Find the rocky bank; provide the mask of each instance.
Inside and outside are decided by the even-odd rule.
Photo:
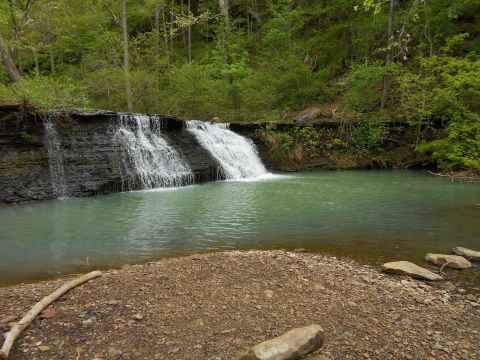
[[[430,283],[382,273],[379,269],[325,255],[276,251],[233,251],[168,259],[142,265],[126,266],[119,270],[108,271],[101,277],[74,289],[50,307],[41,319],[37,319],[20,338],[11,355],[11,359],[235,359],[257,343],[280,335],[293,328],[318,323],[325,331],[325,344],[319,352],[326,359],[478,359],[480,348],[480,289],[463,289],[446,282]],[[67,281],[67,277],[41,283],[19,285],[0,289],[0,319],[21,316],[37,301]],[[3,323],[4,332],[9,327]]]

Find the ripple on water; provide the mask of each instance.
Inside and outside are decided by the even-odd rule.
[[[479,185],[453,184],[440,178],[413,171],[345,171],[341,172],[323,172],[270,176],[250,181],[217,182],[171,190],[157,189],[79,199],[68,199],[0,208],[0,283],[29,279],[37,275],[42,276],[117,263],[142,261],[172,254],[185,254],[201,250],[264,248],[305,248],[354,258],[363,262],[378,264],[388,260],[406,259],[422,264],[425,252],[448,252],[454,246],[479,248],[480,216],[480,189]],[[471,272],[461,272],[467,278]]]

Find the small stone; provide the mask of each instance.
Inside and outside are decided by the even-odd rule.
[[[273,291],[269,290],[265,290],[265,296],[268,298],[272,298],[273,296]]]
[[[115,306],[119,304],[120,302],[116,300],[111,300],[106,304],[110,305]]]
[[[18,317],[19,316],[13,315],[12,316],[8,316],[0,319],[0,324],[5,324],[15,321]]]
[[[456,287],[453,283],[449,282],[448,281],[445,285],[445,289],[449,291],[453,291],[457,288]]]
[[[43,352],[46,352],[50,350],[50,347],[45,345],[41,346],[39,346],[38,349]]]
[[[121,356],[123,353],[124,352],[118,349],[116,349],[112,347],[110,347],[108,351],[109,355],[113,357]]]
[[[133,319],[137,320],[141,320],[144,319],[144,315],[140,313],[136,313],[138,314],[133,315]]]
[[[462,247],[456,247],[451,250],[457,255],[462,256],[468,259],[476,261],[480,261],[480,252],[469,249]]]
[[[325,338],[324,330],[318,325],[312,325],[294,329],[276,338],[260,343],[239,358],[239,360],[281,360],[298,359],[313,352],[314,351],[323,346]]]
[[[304,248],[297,248],[293,250],[294,252],[299,253],[307,252],[308,251]]]
[[[428,253],[425,258],[428,261],[436,265],[440,266],[444,266],[457,269],[466,269],[471,267],[471,263],[463,257],[455,255],[437,254]]]
[[[55,316],[56,314],[56,312],[52,309],[47,309],[41,313],[39,317],[41,319],[49,319]]]
[[[407,275],[412,277],[431,281],[444,279],[439,275],[432,272],[417,265],[407,261],[398,261],[396,262],[391,262],[383,264],[382,267],[383,271],[389,273],[394,273],[402,275]]]
[[[200,350],[204,348],[203,347],[201,344],[196,344],[195,346],[194,344],[194,349]]]
[[[477,301],[476,297],[472,294],[467,294],[465,297],[466,299],[470,301],[475,302]]]

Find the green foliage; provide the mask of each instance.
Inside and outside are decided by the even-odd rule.
[[[11,98],[16,98],[24,100],[38,108],[50,109],[59,108],[83,108],[89,105],[86,89],[66,79],[57,79],[39,76],[32,78],[23,78],[20,82],[12,84],[8,86],[4,85],[0,86],[0,97]]]
[[[189,118],[233,120],[291,120],[293,112],[314,106],[329,109],[330,103],[343,121],[350,118],[407,120],[416,131],[420,150],[431,152],[442,168],[477,168],[478,116],[480,109],[480,27],[480,2],[476,0],[397,1],[395,5],[394,39],[386,39],[389,2],[376,0],[297,1],[285,0],[229,0],[229,31],[225,32],[226,20],[219,14],[219,2],[215,0],[192,0],[190,12],[185,1],[155,0],[127,0],[130,67],[134,111],[173,114]],[[119,0],[31,0],[26,10],[25,1],[13,0],[14,8],[5,1],[0,3],[0,31],[23,78],[19,84],[10,84],[6,69],[0,65],[0,97],[22,97],[40,107],[75,107],[90,106],[126,111],[125,72],[123,66],[123,49]],[[294,127],[287,133],[266,129],[264,136],[273,147],[295,159],[309,156],[316,152],[342,149],[370,153],[380,151],[388,132],[380,120],[363,122],[340,139],[329,133],[321,133],[309,125]],[[378,114],[385,75],[389,85],[386,111]],[[191,32],[192,61],[189,61],[188,28]],[[391,50],[392,63],[385,66],[386,50]]]
[[[306,153],[311,156],[315,154],[319,145],[320,140],[319,135],[317,131],[311,123],[309,123],[304,126],[296,126],[293,131],[293,136],[296,142],[301,144]]]
[[[347,106],[352,110],[365,112],[377,110],[379,106],[381,97],[382,85],[383,78],[386,72],[385,67],[379,63],[370,64],[362,62],[363,63],[355,63],[351,65],[349,73],[340,84],[346,89]]]
[[[448,136],[445,138],[428,142],[423,142],[418,149],[423,152],[431,152],[434,158],[438,161],[438,165],[440,169],[449,170],[457,170],[472,169],[480,171],[480,116],[477,114],[469,113],[464,120],[456,121],[450,123],[447,128]]]
[[[399,87],[401,94],[401,116],[419,127],[419,137],[422,138],[425,131],[441,124],[447,124],[447,137],[429,142],[424,140],[419,147],[419,151],[426,152],[431,152],[442,169],[479,169],[480,129],[480,63],[476,56],[459,58],[443,55],[419,59],[422,69],[422,73],[405,72],[399,80]]]
[[[354,127],[351,133],[351,144],[359,153],[366,154],[372,153],[377,151],[382,148],[383,145],[389,134],[389,129],[385,123],[375,119],[368,119],[370,120],[363,121],[358,125]]]

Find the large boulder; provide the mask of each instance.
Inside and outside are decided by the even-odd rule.
[[[471,250],[463,247],[456,247],[451,250],[457,255],[462,256],[470,260],[479,261],[480,261],[480,252],[478,251]]]
[[[311,353],[323,346],[325,337],[324,330],[317,324],[294,329],[276,338],[260,343],[254,347],[245,354],[241,356],[238,360],[292,360],[299,359],[304,356]]]
[[[389,273],[394,273],[402,275],[406,275],[414,278],[432,281],[437,280],[443,280],[442,276],[441,276],[430,271],[417,265],[407,261],[398,261],[394,262],[384,263],[382,266],[383,271]]]
[[[430,262],[436,265],[441,266],[446,266],[451,268],[460,269],[465,269],[471,267],[471,263],[463,257],[456,255],[436,254],[428,253],[425,259]]]

